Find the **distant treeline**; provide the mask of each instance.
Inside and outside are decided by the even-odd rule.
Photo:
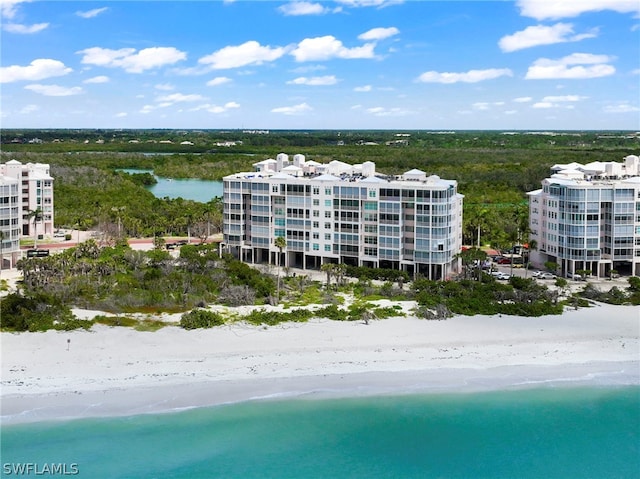
[[[413,168],[458,181],[458,191],[464,195],[464,242],[476,243],[479,229],[482,244],[508,247],[513,241],[513,225],[526,224],[526,192],[539,188],[541,180],[549,175],[551,166],[558,163],[605,161],[620,161],[624,156],[640,152],[640,136],[629,132],[561,132],[551,133],[480,131],[448,132],[414,131],[274,131],[259,134],[233,130],[218,131],[134,130],[3,130],[0,162],[16,159],[22,162],[50,163],[55,182],[56,227],[69,227],[82,222],[88,229],[106,225],[114,232],[118,224],[126,236],[158,234],[194,234],[193,225],[202,233],[204,227],[219,231],[222,213],[220,203],[204,205],[184,200],[157,199],[143,187],[145,178],[136,178],[116,172],[122,168],[148,168],[161,177],[219,180],[232,173],[254,170],[252,164],[283,152],[292,155],[299,153],[321,163],[338,160],[353,164],[373,160],[379,173],[400,174]],[[526,241],[526,231],[519,231],[520,239]],[[235,146],[216,146],[231,141]]]

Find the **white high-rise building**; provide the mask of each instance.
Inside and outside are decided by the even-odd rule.
[[[291,162],[288,155],[281,153],[275,159],[268,159],[254,164],[255,171],[234,174],[223,178],[224,198],[224,249],[246,262],[277,264],[278,248],[273,244],[277,237],[285,237],[287,245],[283,260],[287,266],[306,269],[319,269],[324,263],[343,263],[351,265],[399,269],[433,279],[445,279],[458,269],[457,254],[461,251],[462,231],[462,195],[458,194],[456,181],[444,180],[435,175],[429,176],[419,170],[412,170],[398,176],[376,175],[374,162],[352,165],[337,161],[323,164],[305,159],[304,155],[295,155]]]
[[[5,176],[0,174],[0,275],[2,270],[14,267],[16,262],[20,257],[20,246],[21,224],[22,222],[19,205],[20,205],[19,184],[17,179]]]
[[[584,165],[577,163],[553,165],[551,176],[542,181],[542,189],[529,192],[530,224],[531,239],[536,241],[537,249],[531,252],[531,262],[540,267],[546,262],[556,262],[562,275],[572,274],[579,270],[589,270],[593,276],[607,277],[612,269],[640,277],[640,161],[637,155],[629,155],[621,162],[595,162]]]
[[[38,238],[53,235],[54,229],[54,222],[53,179],[50,175],[50,168],[48,164],[34,163],[23,164],[16,160],[12,160],[0,165],[0,174],[18,180],[20,192],[21,232],[22,237]],[[32,214],[35,210],[41,212],[41,219],[35,222]]]

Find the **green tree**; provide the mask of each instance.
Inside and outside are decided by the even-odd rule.
[[[535,240],[531,240],[531,238],[528,242],[527,260],[526,263],[525,276],[523,277],[527,278],[529,268],[530,264],[531,252],[537,250],[537,241]]]
[[[37,248],[37,241],[38,237],[37,230],[37,223],[43,220],[43,213],[40,207],[39,207],[34,210],[28,212],[27,217],[31,220],[33,220],[34,228],[34,248],[38,249]]]
[[[278,236],[274,241],[274,245],[279,249],[278,262],[277,286],[277,299],[279,302],[280,296],[280,277],[281,263],[283,251],[287,245],[286,239],[282,236]],[[285,262],[286,265],[286,259]]]
[[[334,263],[325,263],[321,265],[321,271],[325,272],[327,281],[326,284],[326,288],[329,289],[330,287],[331,277],[333,276],[334,272]]]
[[[487,253],[477,248],[470,248],[460,252],[455,256],[462,260],[463,270],[465,279],[471,276],[478,280],[481,279],[480,271],[481,271],[480,265],[482,261],[486,260],[487,256]]]

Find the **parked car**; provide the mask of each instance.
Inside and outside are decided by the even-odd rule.
[[[555,274],[548,272],[543,272],[536,277],[539,279],[557,279],[557,277]]]
[[[531,276],[534,278],[538,278],[538,277],[545,272],[542,271],[534,271]]]
[[[511,259],[509,258],[501,257],[496,259],[496,263],[499,264],[507,264],[505,265],[511,264]]]
[[[494,278],[498,280],[509,280],[511,276],[509,274],[502,272],[497,271],[491,273]]]
[[[66,232],[63,230],[58,230],[53,233],[54,238],[65,238],[66,236]]]
[[[580,274],[574,273],[568,273],[567,276],[567,278],[579,281],[584,279]]]

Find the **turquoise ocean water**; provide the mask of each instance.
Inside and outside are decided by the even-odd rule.
[[[640,386],[610,388],[549,388],[469,393],[391,396],[315,400],[257,401],[163,414],[3,426],[1,450],[3,470],[16,463],[55,464],[77,465],[78,478],[304,478],[546,478],[640,478]]]

